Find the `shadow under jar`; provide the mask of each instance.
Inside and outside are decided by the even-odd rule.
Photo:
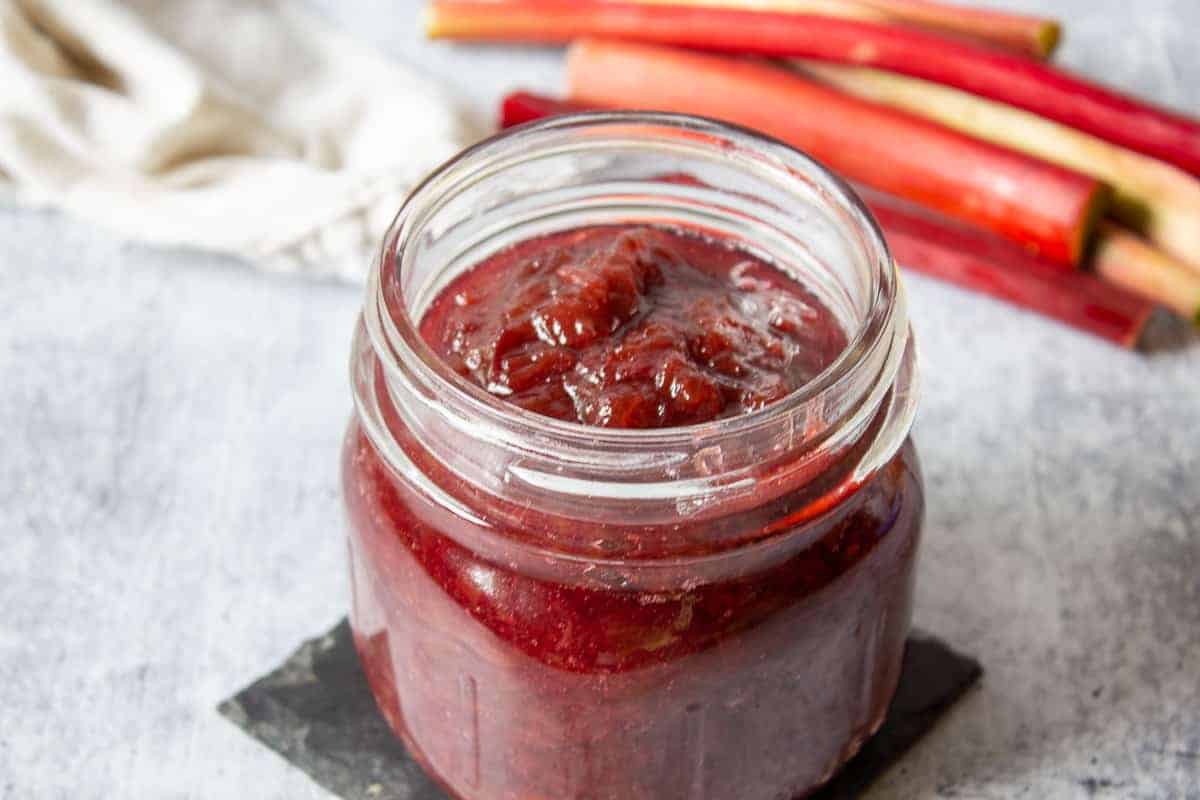
[[[351,358],[356,411],[346,439],[342,474],[349,521],[355,640],[380,709],[414,756],[453,796],[467,800],[784,800],[805,795],[829,779],[880,725],[896,686],[911,615],[914,569],[923,512],[921,473],[908,436],[915,405],[914,355],[899,276],[877,227],[847,187],[803,154],[751,132],[692,117],[634,113],[579,114],[513,130],[464,152],[411,194],[390,230],[372,274]],[[841,331],[843,347],[790,394],[740,413],[683,426],[633,430],[593,426],[534,413],[486,390],[435,352],[421,326],[449,286],[522,244],[599,226],[670,231],[722,244],[800,284]]]

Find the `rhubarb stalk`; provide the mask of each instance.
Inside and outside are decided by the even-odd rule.
[[[518,91],[506,95],[502,100],[499,118],[499,128],[507,128],[546,117],[578,111],[586,110],[585,106],[577,105],[564,101],[546,97],[531,93]]]
[[[642,45],[588,40],[573,45],[567,61],[571,99],[586,105],[693,113],[755,128],[807,152],[843,175],[991,230],[1064,264],[1078,264],[1094,221],[1101,214],[1109,196],[1105,186],[1094,179],[967,136],[927,120],[864,101],[771,66],[705,54]]]
[[[894,255],[903,266],[970,289],[1006,300],[1127,347],[1135,345],[1154,308],[1153,303],[1097,280],[1092,276],[1037,257],[1002,238],[919,209],[883,193],[864,191],[867,203],[880,223]],[[580,106],[524,93],[507,97],[502,106],[501,121],[503,126],[529,121],[529,112],[547,116],[580,110]],[[520,96],[520,102],[508,103],[508,99]],[[509,109],[518,109],[520,113],[510,114]]]
[[[499,117],[499,128],[504,129],[539,119],[580,111],[601,110],[599,106],[589,106],[523,91],[515,91],[505,96],[501,102]]]
[[[864,192],[865,200],[884,232],[891,251],[901,266],[1020,306],[1129,348],[1135,346],[1155,307],[1153,302],[1081,271],[1066,271],[986,232],[946,220],[876,192]]]
[[[925,0],[860,0],[864,5],[885,13],[891,21],[914,24],[936,31],[952,33],[995,44],[1036,58],[1048,58],[1057,47],[1061,39],[1061,24],[1056,20],[989,9],[970,8]]]
[[[903,26],[823,16],[757,10],[618,2],[581,2],[577,0],[513,0],[504,3],[481,0],[435,0],[429,7],[427,30],[430,36],[462,39],[564,43],[581,37],[598,36],[742,54],[805,58],[883,68],[942,83],[1014,105],[1176,165],[1200,176],[1200,121],[1158,108],[1020,55]]]
[[[811,14],[886,23],[890,22],[914,25],[931,31],[959,36],[1011,50],[1035,58],[1045,59],[1052,55],[1061,38],[1061,25],[1057,20],[990,9],[973,8],[926,0],[744,0],[633,0],[642,3],[734,8],[776,12]]]
[[[1099,233],[1091,265],[1095,272],[1105,280],[1160,303],[1200,327],[1200,276],[1177,261],[1133,234],[1109,223]]]
[[[1108,183],[1114,190],[1113,214],[1124,224],[1138,231],[1164,250],[1200,272],[1200,181],[1178,168],[1025,111],[927,81],[873,69],[804,62],[800,65],[805,73],[856,96],[927,117],[963,132],[1068,167]]]

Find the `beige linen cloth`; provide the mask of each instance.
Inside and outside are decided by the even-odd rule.
[[[285,0],[0,0],[0,191],[21,203],[61,208],[139,241],[201,248],[240,255],[267,269],[359,279],[407,190],[471,138],[452,103],[427,81],[352,40]]]

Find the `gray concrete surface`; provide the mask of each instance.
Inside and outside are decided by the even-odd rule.
[[[347,607],[335,455],[350,406],[345,365],[351,324],[360,299],[357,289],[256,274],[227,259],[129,245],[58,215],[3,209],[0,223],[0,798],[323,798],[324,792],[216,714],[215,703],[280,661],[300,640],[330,627]],[[870,794],[872,798],[1200,798],[1200,340],[1188,335],[1149,355],[1128,353],[993,302],[915,278],[909,282],[925,358],[926,396],[916,435],[927,468],[930,511],[919,592],[917,623],[983,659],[989,671],[979,689]],[[1192,0],[1013,0],[1008,6],[1056,10],[1070,21],[1067,63],[1200,114],[1200,4]],[[482,114],[503,87],[553,87],[559,78],[556,54],[430,46],[417,39],[413,5],[396,0],[322,0],[321,10],[363,38],[446,78]]]

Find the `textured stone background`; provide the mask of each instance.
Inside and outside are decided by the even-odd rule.
[[[228,259],[132,246],[57,215],[0,209],[0,739],[0,798],[323,798],[324,792],[215,713],[216,703],[336,621],[347,607],[335,452],[350,407],[345,364],[358,290],[257,274]],[[1187,336],[1150,355],[1129,354],[989,301],[913,277],[914,317],[925,355],[926,398],[916,434],[929,479],[930,516],[921,574],[918,623],[986,662],[986,682],[870,794],[872,798],[1200,798],[1200,340]],[[1200,4],[1193,0],[995,0],[996,4],[1053,10],[1070,21],[1067,63],[1200,114]],[[414,2],[323,0],[319,9],[358,35],[447,79],[486,118],[500,89],[514,85],[553,88],[559,78],[556,54],[426,45],[414,32]]]

